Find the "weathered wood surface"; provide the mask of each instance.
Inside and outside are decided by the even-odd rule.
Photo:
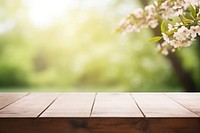
[[[143,115],[140,111],[136,104],[129,93],[99,93],[96,97],[95,103],[93,109],[91,116],[92,117],[143,117]]]
[[[51,104],[58,94],[56,93],[32,93],[22,98],[6,107],[0,110],[0,117],[33,117],[37,117]]]
[[[7,106],[13,102],[14,102],[24,96],[28,94],[29,93],[0,93],[0,109],[1,109]]]
[[[181,105],[176,102],[165,95],[164,94],[146,93],[132,93],[133,97],[137,102],[139,106],[143,112],[146,117],[199,117],[199,116],[192,112],[188,109],[185,108]],[[200,101],[193,101],[199,103],[200,103]]]
[[[41,116],[42,117],[89,117],[91,112],[92,106],[94,102],[95,97],[95,93],[63,93],[63,94],[59,96],[56,100]]]
[[[174,118],[167,119],[159,118],[151,118],[147,119],[143,118],[111,118],[105,117],[107,118],[103,118],[97,117],[99,118],[89,118],[91,119],[85,118],[37,118],[39,119],[28,118],[14,119],[16,118],[11,119],[7,119],[3,118],[0,122],[0,132],[3,133],[199,133],[200,129],[200,120],[196,118],[186,118],[188,119]]]
[[[199,117],[200,115],[200,106],[199,102],[196,101],[200,101],[200,96],[194,93],[184,94],[178,95],[180,94],[174,93],[167,93],[166,95],[168,96],[184,107],[188,109],[192,112],[198,115]]]
[[[200,93],[0,93],[0,133],[74,133],[199,133],[200,129]]]

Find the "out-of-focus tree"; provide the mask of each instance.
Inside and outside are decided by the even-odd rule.
[[[177,54],[173,53],[174,52],[169,51],[169,54],[166,56],[169,61],[171,62],[172,66],[173,67],[175,71],[174,71],[179,79],[181,83],[185,89],[185,91],[198,91],[197,86],[194,81],[190,73],[187,72],[187,70],[185,70],[179,58],[178,60]],[[152,31],[155,36],[159,36],[161,34],[160,27],[161,26],[157,26],[157,28],[151,24],[150,25],[151,27],[156,29],[152,29]],[[155,7],[152,5],[147,6],[149,1],[143,0],[140,2],[144,5],[142,6],[146,6],[145,9],[145,12],[147,8],[150,8],[150,6]],[[123,26],[125,26],[127,22],[128,24],[129,18],[127,17],[125,21],[125,23],[124,21],[120,27],[122,28],[123,31]],[[132,24],[133,30],[135,25],[135,29],[136,31],[139,30],[140,25],[137,26],[136,25],[137,25],[137,22],[134,26],[134,24]],[[194,10],[194,9],[191,4],[190,7],[191,8]],[[144,11],[140,8],[141,13]],[[158,23],[157,20],[155,20],[155,22],[156,23]],[[137,18],[137,15],[139,15],[139,14],[135,14]],[[140,20],[139,18],[138,23],[139,23]],[[138,12],[139,13],[139,9],[137,10]],[[134,12],[132,15],[134,16]],[[157,11],[156,9],[155,13]],[[196,12],[196,11],[197,10],[193,11]],[[161,29],[163,27],[162,25]],[[157,2],[156,0],[155,2]],[[148,15],[148,12],[147,13]],[[153,23],[153,20],[152,21]],[[128,31],[128,28],[127,29]]]
[[[174,73],[175,71],[177,78],[178,76],[179,81],[182,85],[184,87],[185,91],[191,92],[192,91],[199,91],[199,85],[196,84],[199,84],[198,80],[195,84],[195,80],[192,76],[192,72],[187,72],[189,71],[187,69],[186,71],[186,67],[185,69],[183,65],[183,60],[181,60],[178,54],[172,52],[168,52],[170,53],[166,56],[169,60],[174,70]],[[155,36],[158,35],[160,34],[158,33],[162,33],[161,32],[159,28],[158,28],[154,30],[152,30],[152,31]],[[199,72],[199,57],[197,56],[196,60],[197,64],[197,68],[196,66],[197,72]],[[149,4],[150,3],[146,0],[141,0],[142,5],[145,6]],[[198,47],[200,47],[200,43],[198,43],[196,47],[197,47],[197,49],[199,49]],[[199,56],[199,54],[200,51],[199,50],[197,52]],[[197,43],[198,41],[199,39],[197,39]],[[192,50],[195,52],[197,51]],[[199,38],[199,36],[197,37]],[[190,71],[192,70],[189,70]]]
[[[11,1],[13,0],[1,0],[0,3],[0,85],[3,86],[23,86],[28,84],[28,78],[26,77],[28,74],[28,62],[29,62],[27,57],[28,53],[23,51],[26,49],[24,34],[25,36],[24,29],[23,24],[24,24],[26,20],[22,20],[21,18],[21,14],[23,16],[25,8],[21,8],[21,1],[19,0]]]
[[[0,10],[5,13],[4,18],[1,18],[0,23],[1,24],[10,19],[14,22],[13,27],[0,35],[0,87],[5,86],[10,86],[49,87],[60,87],[71,88],[69,87],[82,88],[121,88],[120,91],[174,91],[181,90],[180,86],[175,75],[171,70],[170,65],[165,58],[159,55],[153,46],[148,44],[147,41],[151,36],[151,32],[147,30],[142,32],[142,34],[131,34],[126,36],[122,36],[113,32],[117,26],[117,23],[124,14],[124,13],[129,5],[131,10],[133,2],[133,7],[137,7],[139,2],[135,4],[135,2],[130,0],[120,1],[117,5],[115,0],[111,1],[107,7],[103,8],[80,8],[74,9],[69,12],[63,13],[65,14],[61,19],[57,19],[48,26],[38,27],[30,20],[29,11],[22,3],[19,3],[18,8],[12,8],[8,3],[16,0],[4,0],[0,2],[5,3]],[[187,55],[191,56],[184,57],[183,60],[187,60],[189,58],[195,60],[196,58],[191,51],[186,50]],[[189,70],[194,63],[198,67],[196,63],[188,61],[184,64]],[[7,10],[10,10],[15,9],[8,14]],[[196,75],[197,83],[198,81],[198,76]],[[195,72],[198,69],[194,68]]]

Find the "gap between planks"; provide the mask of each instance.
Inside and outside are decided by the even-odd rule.
[[[24,98],[24,97],[30,95],[28,94],[32,94],[29,92],[20,97],[12,101],[6,105],[1,108],[0,109],[1,110],[7,107],[21,99]]]
[[[144,113],[141,108],[140,108],[138,104],[130,92],[130,95],[135,103],[142,114],[145,119],[146,117]]]
[[[61,93],[63,94],[59,96],[51,106],[45,111],[43,113],[40,117],[40,118],[43,117],[86,117],[88,118],[90,116],[93,103],[94,103],[94,98],[96,94],[97,93]]]
[[[18,100],[14,103],[1,110],[0,111],[0,117],[11,117],[9,118],[18,117],[16,118],[22,117],[26,117],[37,118],[38,115],[53,101],[58,94],[59,93],[30,93],[29,95],[24,97],[19,100]]]
[[[130,102],[131,100],[135,104],[138,110],[141,114],[142,117],[142,114],[144,118],[149,117],[147,113],[147,117],[145,114],[146,109],[141,105],[139,104],[141,103],[140,99],[138,104],[137,97],[135,99],[134,94],[138,95],[136,94],[138,93],[127,93],[127,96],[130,96]],[[170,93],[161,93],[159,94],[165,96],[170,100],[171,100],[183,108],[194,114],[198,115],[199,117],[198,112],[192,111],[190,107],[187,107],[184,103],[183,105],[183,101],[176,100],[176,98],[170,97]],[[89,109],[88,107],[88,111],[89,117],[94,117],[96,116],[92,116],[94,112],[93,111],[95,110],[95,106],[97,102],[99,103],[99,99],[98,101],[97,99],[98,94],[101,95],[102,95],[101,93],[95,93],[93,97],[93,99],[91,96],[91,101],[90,105],[91,105]],[[62,93],[59,93],[52,101],[47,104],[46,108],[45,108],[40,112],[36,118],[40,117],[55,103]],[[31,93],[24,94],[24,95],[11,102],[2,108],[5,108],[14,103],[27,96],[31,94]],[[118,108],[122,108],[123,110],[123,106],[120,106],[117,104],[112,107]],[[112,99],[112,98],[109,99],[112,101],[116,101],[116,98]],[[100,100],[105,100],[105,99],[104,95],[103,97],[101,96],[102,98]],[[143,95],[143,98],[147,100],[145,95]],[[123,100],[127,97],[121,97],[123,98],[119,101]],[[148,93],[148,95],[155,94],[153,93]],[[113,94],[115,93],[107,93],[109,94]],[[200,96],[198,92],[197,96]],[[117,93],[115,94],[120,94],[121,93]],[[108,102],[110,101],[106,101],[104,102]],[[195,103],[196,105],[199,103]],[[102,104],[102,106],[104,105],[106,104]],[[124,92],[123,96],[125,94]],[[110,106],[112,106],[111,103]],[[158,94],[160,93],[155,93]],[[104,112],[99,112],[102,113]],[[117,112],[112,112],[115,113]],[[142,94],[141,92],[140,94]],[[155,102],[157,102],[156,100]],[[106,107],[105,109],[107,109]],[[135,110],[136,108],[135,109],[132,110]],[[181,96],[181,93],[180,94]],[[124,102],[125,104],[125,101]]]
[[[61,94],[59,93],[57,97],[44,109],[37,117],[38,118],[51,106],[57,99]]]
[[[91,109],[91,111],[89,117],[91,117],[94,107],[94,106],[96,99],[97,93],[96,91],[93,102]]]
[[[96,99],[95,102],[91,116],[92,117],[116,117],[131,118],[135,117],[135,118],[139,117],[140,118],[144,118],[143,114],[141,112],[134,101],[130,94],[131,93],[118,93],[114,92],[116,93],[97,93]]]
[[[199,116],[185,108],[171,99],[165,95],[164,95],[161,93],[131,93],[135,100],[138,104],[138,105],[141,109],[145,115],[145,116],[149,118],[150,117],[166,117],[164,118],[171,117],[199,117]]]
[[[165,95],[170,99],[172,100],[184,108],[197,115],[200,117],[200,113],[197,112],[192,110],[192,108],[190,108],[185,105],[177,99],[174,97],[169,95],[173,94],[171,95],[175,94],[178,95],[175,93],[162,93]],[[196,94],[197,93],[194,94],[190,93],[190,95],[195,95],[199,97],[200,99],[200,95],[197,95],[200,93]],[[199,104],[200,104],[200,103],[199,102]]]

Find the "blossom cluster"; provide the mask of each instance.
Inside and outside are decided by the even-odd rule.
[[[171,35],[169,36],[164,33],[162,33],[162,37],[164,41],[160,44],[159,43],[158,47],[162,52],[165,55],[169,54],[168,53],[169,47],[171,47],[173,52],[174,50],[175,52],[175,48],[183,47],[187,47],[191,45],[197,35],[200,35],[200,26],[196,25],[198,26],[192,26],[189,28],[185,27],[187,26],[182,25],[178,30]],[[169,26],[170,27],[171,27],[170,23]]]
[[[159,14],[160,16],[161,14],[162,19],[171,19],[176,16],[182,15],[184,12],[185,9],[186,11],[191,4],[193,7],[198,6],[200,5],[200,1],[198,0],[167,0],[162,2],[162,0],[160,0],[160,4],[161,5],[157,6]]]
[[[139,32],[143,28],[153,28],[157,27],[162,21],[161,28],[161,36],[156,37],[151,40],[153,42],[158,42],[164,41],[158,45],[164,55],[168,54],[169,49],[173,51],[177,48],[182,47],[187,47],[191,45],[197,35],[200,35],[200,1],[198,0],[155,0],[152,4],[147,6],[143,9],[140,8],[136,10],[124,19],[120,24],[118,31],[125,33],[130,32],[134,32],[132,31]]]
[[[146,6],[144,10],[141,8],[139,8],[122,20],[118,29],[120,31],[124,33],[129,32],[134,32],[132,31],[139,32],[140,32],[140,29],[145,28],[152,27],[150,28],[155,28],[158,24],[158,12],[156,11],[156,7],[153,5],[150,5]]]

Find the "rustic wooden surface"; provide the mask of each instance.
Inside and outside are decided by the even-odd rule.
[[[200,93],[0,93],[0,133],[74,133],[200,133]]]

